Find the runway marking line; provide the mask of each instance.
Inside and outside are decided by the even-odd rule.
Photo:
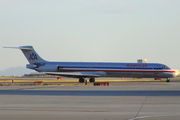
[[[157,117],[170,116],[174,116],[178,115],[179,117],[179,114],[170,114],[168,115],[158,115],[146,116],[142,116],[128,119],[126,120],[134,120],[146,118],[151,117]]]

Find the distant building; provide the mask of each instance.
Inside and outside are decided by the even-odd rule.
[[[138,58],[137,63],[147,63],[147,59],[139,59]]]

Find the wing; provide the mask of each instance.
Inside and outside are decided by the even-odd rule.
[[[101,74],[95,73],[90,73],[76,72],[44,72],[45,74],[52,75],[62,76],[73,77],[77,78],[82,77],[101,77]]]

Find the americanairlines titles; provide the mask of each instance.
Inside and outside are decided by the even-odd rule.
[[[148,65],[135,64],[127,64],[126,67],[147,67]]]

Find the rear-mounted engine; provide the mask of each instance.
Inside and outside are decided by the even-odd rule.
[[[32,69],[37,68],[37,65],[32,64],[28,64],[27,63],[26,68]]]

